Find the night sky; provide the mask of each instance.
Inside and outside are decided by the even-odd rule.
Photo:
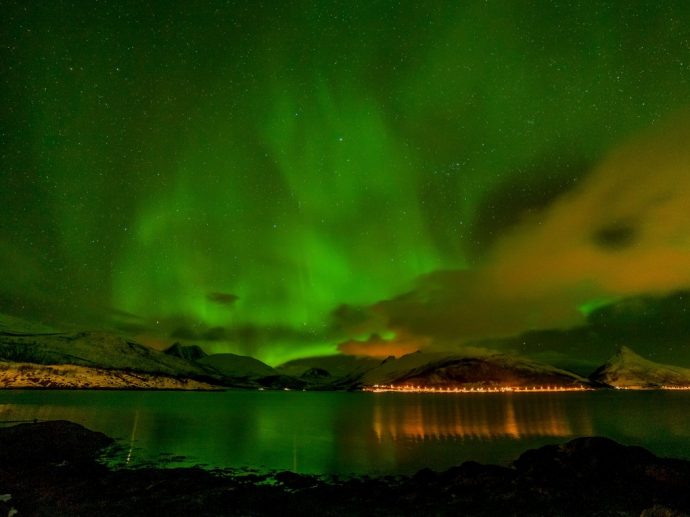
[[[0,311],[62,327],[113,329],[160,348],[175,341],[200,344],[208,351],[249,353],[273,364],[298,356],[343,352],[382,355],[425,349],[499,348],[556,360],[586,361],[603,359],[622,343],[653,359],[690,366],[690,237],[690,5],[685,0],[637,2],[514,1],[422,2],[350,1],[238,2],[125,1],[53,2],[1,1],[0,42]]]

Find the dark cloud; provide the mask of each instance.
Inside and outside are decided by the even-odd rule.
[[[634,244],[638,235],[638,231],[635,225],[628,223],[618,223],[618,222],[603,226],[595,231],[593,237],[594,242],[602,248],[614,251],[626,248]]]
[[[149,322],[143,317],[133,313],[115,308],[110,308],[110,317],[112,328],[130,335],[134,335],[144,333],[150,328]]]
[[[684,117],[642,135],[612,153],[573,189],[563,194],[547,207],[516,225],[492,244],[480,266],[472,269],[440,271],[421,277],[413,290],[391,299],[381,301],[368,307],[373,327],[382,335],[384,331],[393,332],[406,342],[415,339],[431,347],[463,344],[489,339],[508,338],[543,329],[569,329],[586,325],[585,309],[593,300],[630,299],[641,296],[664,296],[690,287],[690,173],[690,118]],[[624,325],[616,325],[616,333],[625,337]],[[357,328],[365,328],[367,323],[357,322]],[[381,344],[374,339],[372,350]],[[388,346],[393,348],[396,342],[388,340]]]
[[[189,327],[181,326],[176,328],[170,333],[169,337],[174,339],[187,340],[195,340],[199,339],[200,335],[197,331]]]
[[[428,338],[410,337],[398,335],[393,339],[385,339],[377,334],[373,334],[367,339],[362,341],[354,340],[349,340],[338,345],[338,349],[342,352],[349,355],[364,355],[380,357],[399,356],[415,352],[428,346]]]
[[[125,322],[116,322],[112,324],[113,329],[123,332],[127,334],[133,335],[145,333],[151,328],[148,325],[135,323]]]
[[[207,341],[225,341],[229,340],[228,332],[226,328],[221,326],[216,326],[210,328],[199,334],[201,339]]]
[[[207,299],[215,303],[229,306],[234,304],[239,298],[236,294],[217,292],[212,292],[207,295]]]
[[[596,309],[588,315],[587,320],[590,327],[609,341],[614,340],[620,344],[626,344],[632,347],[643,346],[647,349],[653,347],[658,354],[665,355],[675,347],[675,353],[685,348],[690,340],[690,290],[682,290],[663,296],[655,296],[645,295],[628,298]]]
[[[617,341],[610,339],[588,325],[567,329],[550,329],[531,331],[507,338],[481,341],[480,345],[486,348],[514,353],[537,360],[587,376],[604,362],[615,352]]]
[[[528,332],[511,338],[483,341],[482,345],[490,348],[514,351],[584,375],[590,373],[611,356],[619,345],[625,345],[643,353],[647,357],[658,362],[690,367],[690,349],[687,345],[690,339],[690,290],[682,290],[663,296],[634,296],[603,305],[591,311],[587,316],[584,325],[570,329],[560,330],[543,330]]]
[[[139,315],[126,311],[121,310],[116,308],[110,308],[110,312],[113,317],[119,318],[127,320],[132,320],[141,321],[145,319],[145,318]]]
[[[155,341],[152,346],[160,348],[177,341],[186,345],[202,343],[213,351],[230,350],[237,353],[256,356],[268,350],[282,349],[287,355],[290,351],[290,347],[298,347],[311,344],[321,344],[333,338],[333,330],[325,326],[314,327],[273,324],[261,324],[243,323],[220,325],[213,325],[183,314],[163,318],[143,319],[135,316],[128,321],[119,321],[113,326],[119,330],[134,335],[143,342]],[[127,313],[121,313],[125,318]]]
[[[286,344],[299,345],[318,343],[323,342],[327,337],[323,330],[304,327],[294,327],[287,325],[262,325],[246,323],[236,325],[218,326],[210,326],[200,322],[196,322],[184,317],[180,317],[172,321],[159,322],[162,328],[173,328],[168,335],[169,339],[181,341],[185,344],[193,344],[201,342],[224,344],[232,347],[240,353],[254,356],[266,347],[282,346]],[[151,328],[152,333],[158,332],[161,328]]]
[[[575,188],[578,184],[593,168],[593,164],[583,158],[556,156],[550,158],[546,158],[533,166],[514,171],[505,181],[499,183],[481,200],[473,219],[471,232],[475,253],[484,254],[497,239],[508,231],[529,219],[540,215],[554,200]]]
[[[330,315],[330,322],[331,332],[335,335],[369,335],[376,332],[377,330],[386,328],[385,321],[377,318],[376,314],[368,306],[358,306],[346,304],[341,304],[332,311]]]

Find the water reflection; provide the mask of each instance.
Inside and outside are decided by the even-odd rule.
[[[118,392],[0,391],[0,420],[69,419],[119,439],[130,465],[158,459],[164,453],[188,457],[176,465],[200,464],[319,473],[406,473],[425,467],[444,469],[467,460],[507,464],[527,448],[560,442],[581,435],[604,435],[626,443],[643,445],[662,455],[690,457],[690,415],[686,410],[690,393],[634,392],[530,393],[465,395],[450,394],[251,392],[202,393],[148,392]]]
[[[497,394],[499,395],[464,396],[404,395],[409,398],[402,403],[398,400],[393,402],[386,396],[376,396],[373,414],[373,428],[379,442],[387,439],[440,440],[463,438],[508,438],[519,439],[527,437],[566,437],[592,434],[591,417],[582,403],[574,405],[570,400],[566,411],[565,398],[545,397],[536,398],[531,395]]]

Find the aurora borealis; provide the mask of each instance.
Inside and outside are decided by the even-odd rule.
[[[690,98],[690,9],[686,2],[437,2],[429,3],[309,1],[285,2],[2,2],[2,109],[0,141],[0,311],[61,326],[112,328],[158,346],[179,340],[203,345],[206,350],[252,354],[273,364],[296,356],[344,352],[386,354],[426,348],[472,346],[527,347],[538,331],[558,335],[522,351],[580,356],[642,336],[641,351],[690,365],[690,350],[683,341],[686,290],[690,289],[690,116],[685,112]]]

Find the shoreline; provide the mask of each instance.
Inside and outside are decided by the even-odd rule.
[[[626,446],[602,437],[584,437],[523,452],[509,467],[468,462],[441,472],[423,469],[412,475],[371,477],[328,478],[285,471],[262,474],[220,469],[147,467],[134,469],[110,468],[98,461],[105,451],[112,450],[115,440],[69,421],[47,421],[0,427],[0,514],[7,515],[14,508],[21,515],[85,516],[184,515],[212,516],[221,515],[466,515],[472,516],[519,515],[681,516],[690,513],[690,461],[658,457],[642,447]]]
[[[503,395],[537,393],[546,394],[631,391],[636,392],[667,392],[690,391],[690,386],[675,387],[671,386],[655,387],[594,387],[557,389],[537,387],[477,388],[442,388],[432,387],[416,389],[392,389],[373,386],[366,386],[355,389],[311,389],[307,388],[299,389],[260,387],[226,386],[219,385],[208,388],[185,388],[163,387],[159,388],[151,387],[125,386],[120,387],[106,386],[101,387],[95,386],[82,387],[76,386],[55,387],[39,386],[0,386],[0,392],[7,391],[116,391],[159,392],[224,392],[228,391],[247,392],[279,392],[370,393],[378,395],[391,393],[404,394],[448,395]]]

